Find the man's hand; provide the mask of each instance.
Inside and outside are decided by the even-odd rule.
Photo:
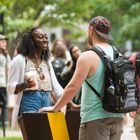
[[[40,109],[39,108],[39,113],[44,112],[54,112],[54,107],[44,107]]]
[[[129,112],[129,116],[132,118],[135,118],[136,116],[136,111],[132,112]]]
[[[72,104],[71,109],[81,109],[81,104],[79,105],[73,103],[73,106]]]
[[[81,105],[82,104],[78,105],[74,103],[70,100],[67,104],[67,106],[71,109],[81,109]]]

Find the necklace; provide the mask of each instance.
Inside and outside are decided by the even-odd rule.
[[[44,80],[45,79],[45,75],[42,73],[42,69],[43,68],[39,67],[39,62],[37,58],[37,54],[35,54],[37,60],[38,66],[36,66],[36,70],[39,75],[40,80]]]
[[[39,63],[36,52],[35,54],[38,65],[39,67]]]

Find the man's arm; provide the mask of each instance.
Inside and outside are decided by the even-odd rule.
[[[129,112],[129,116],[132,118],[135,118],[136,116],[136,111],[132,112]]]
[[[134,55],[130,57],[129,60],[131,60],[134,66],[136,66],[136,55]]]
[[[66,108],[67,106],[66,105],[64,106],[59,110],[64,113],[65,116],[66,112]]]
[[[91,67],[89,62],[87,62],[88,58],[87,60],[88,56],[89,58],[88,53],[84,53],[86,54],[82,54],[78,59],[77,63],[76,70],[71,80],[67,86],[66,87],[63,94],[58,101],[54,107],[49,107],[48,106],[47,111],[54,112],[56,112],[65,105],[74,97],[84,81],[88,75],[89,71],[90,71],[90,67]],[[47,108],[43,108],[38,111],[41,112],[46,111],[45,109]]]

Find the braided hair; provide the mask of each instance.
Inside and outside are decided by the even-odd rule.
[[[21,40],[17,46],[17,50],[18,54],[22,54],[24,56],[29,56],[27,57],[32,58],[34,57],[36,52],[36,48],[33,38],[35,32],[39,29],[41,28],[35,27],[34,27],[32,28],[23,35]],[[48,60],[50,56],[50,51],[48,46],[47,49],[47,50],[42,51],[42,52],[41,58],[44,58],[44,60]]]

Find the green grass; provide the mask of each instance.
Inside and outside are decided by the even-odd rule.
[[[23,138],[19,137],[7,137],[3,138],[5,137],[0,137],[0,140],[23,140]]]
[[[9,127],[7,128],[5,128],[5,130],[12,131],[20,131],[20,128],[13,130]],[[1,132],[3,130],[1,126],[0,128]]]

